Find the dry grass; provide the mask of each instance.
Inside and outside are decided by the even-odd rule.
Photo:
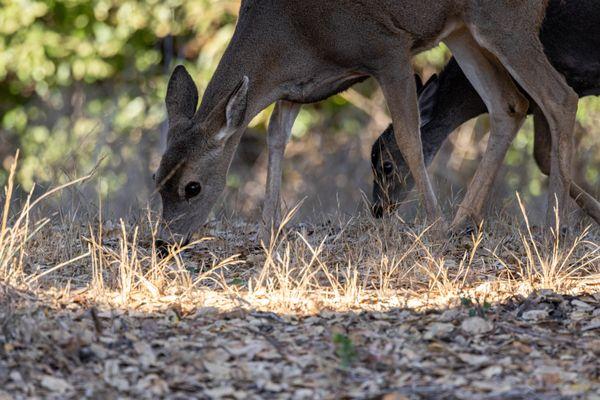
[[[97,301],[122,307],[144,300],[147,304],[161,300],[182,302],[200,298],[208,305],[245,305],[272,311],[295,312],[314,312],[324,308],[339,309],[383,309],[400,306],[453,306],[464,296],[483,296],[488,300],[501,301],[516,293],[526,295],[541,288],[570,293],[597,289],[600,284],[600,248],[597,229],[587,228],[573,239],[563,242],[559,234],[552,242],[545,241],[530,226],[523,203],[521,221],[506,219],[489,223],[474,236],[453,238],[444,242],[433,239],[427,226],[406,224],[398,216],[379,221],[363,216],[345,219],[336,214],[319,225],[291,224],[298,207],[290,211],[267,245],[256,245],[256,226],[229,222],[211,224],[208,235],[182,248],[174,246],[166,258],[158,258],[154,244],[157,223],[149,211],[140,225],[132,225],[125,221],[102,221],[102,215],[77,227],[61,224],[50,218],[32,219],[36,205],[68,186],[78,184],[79,180],[53,190],[33,201],[30,195],[17,213],[10,210],[15,168],[13,164],[5,194],[0,235],[0,282],[34,291],[55,290],[62,292],[74,289]]]
[[[7,385],[1,396],[75,398],[83,395],[102,398],[132,397],[265,398],[361,398],[398,391],[400,398],[452,398],[454,391],[462,391],[462,399],[531,398],[533,392],[558,394],[593,393],[598,371],[585,367],[599,344],[592,333],[600,327],[594,303],[600,301],[600,236],[597,228],[585,228],[573,239],[556,238],[549,242],[528,223],[524,205],[521,218],[504,217],[489,223],[474,236],[434,239],[429,226],[405,223],[398,215],[378,222],[366,215],[349,218],[333,215],[314,225],[293,222],[298,207],[290,211],[268,244],[256,242],[257,225],[227,221],[210,223],[207,235],[184,247],[174,246],[165,258],[158,257],[154,243],[157,227],[156,218],[148,211],[136,222],[103,220],[102,214],[83,220],[59,214],[36,219],[36,207],[66,186],[56,188],[34,201],[30,195],[17,212],[11,210],[15,165],[5,191],[0,238],[0,356],[0,384]],[[533,375],[520,371],[523,351],[528,350],[526,367]],[[560,365],[550,361],[556,353],[569,354]]]

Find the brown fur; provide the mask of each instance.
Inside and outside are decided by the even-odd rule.
[[[505,94],[519,98],[505,78],[505,73],[490,73],[506,67],[519,83],[539,104],[549,122],[554,142],[561,145],[553,150],[553,180],[561,205],[564,191],[570,184],[568,169],[570,148],[567,140],[575,112],[574,94],[545,58],[538,35],[545,8],[545,0],[244,0],[233,38],[204,94],[200,108],[188,122],[170,128],[169,145],[157,174],[159,178],[169,175],[171,167],[183,162],[170,183],[159,187],[163,200],[163,216],[176,234],[188,235],[204,222],[223,189],[228,168],[243,131],[252,118],[271,103],[280,100],[298,103],[308,103],[322,100],[369,76],[373,77],[382,85],[395,127],[396,140],[408,163],[423,198],[430,221],[440,218],[441,214],[426,171],[418,132],[419,122],[415,84],[410,64],[410,57],[465,27],[465,38],[471,37],[470,56],[462,61],[481,77],[488,76],[491,87],[503,87],[503,93],[494,93],[490,100],[498,109],[494,110],[502,121],[497,130],[501,143],[482,172],[486,183],[493,174],[493,160],[498,159],[506,141],[511,140],[516,120],[511,123],[501,107]],[[174,85],[175,90],[168,94],[166,102],[186,104],[171,99],[187,96],[195,90]],[[202,193],[190,200],[182,197],[189,182],[202,183]],[[471,65],[481,52],[489,53],[487,66]],[[472,196],[481,204],[488,188],[473,190]],[[177,117],[186,121],[188,106],[180,110]],[[245,76],[249,82],[239,90]],[[459,221],[469,215],[462,213]]]

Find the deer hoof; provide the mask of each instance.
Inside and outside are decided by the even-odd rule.
[[[571,227],[567,226],[560,226],[557,233],[556,231],[556,227],[548,228],[547,226],[543,231],[543,235],[545,240],[549,243],[553,243],[558,240],[562,241],[570,239],[574,236],[574,231]]]
[[[272,232],[271,228],[266,225],[267,224],[261,223],[256,235],[255,242],[259,245],[263,244],[267,246],[271,243]]]
[[[466,219],[459,222],[454,222],[450,228],[450,236],[460,237],[469,236],[476,234],[478,230],[478,226],[473,222]]]
[[[448,230],[448,225],[444,219],[440,218],[438,221],[431,225],[431,227],[429,231],[430,232],[433,239],[441,241],[447,239],[449,228]]]

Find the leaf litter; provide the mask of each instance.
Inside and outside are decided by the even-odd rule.
[[[213,239],[200,242],[163,265],[150,263],[150,240],[141,233],[139,243],[121,229],[106,230],[106,236],[94,240],[77,238],[83,251],[88,244],[95,258],[82,259],[28,285],[0,280],[0,399],[53,398],[280,399],[600,399],[600,290],[597,232],[588,232],[570,259],[531,260],[531,239],[512,230],[469,240],[455,238],[450,246],[437,243],[404,223],[392,227],[358,219],[340,223],[326,222],[321,226],[290,228],[270,248],[257,246],[249,225],[212,226]],[[44,261],[47,269],[59,263],[45,251],[32,249],[29,258]],[[134,265],[133,249],[146,255],[132,271],[122,269],[124,255]],[[560,266],[563,260],[565,278],[550,274],[543,267]],[[32,261],[24,269],[40,275],[45,269]],[[105,266],[99,272],[89,264]],[[388,232],[401,232],[393,239]]]

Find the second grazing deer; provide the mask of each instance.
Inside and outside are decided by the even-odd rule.
[[[545,51],[551,62],[580,97],[600,95],[600,24],[600,4],[595,0],[550,0],[540,35]],[[465,122],[487,112],[486,104],[460,68],[456,60],[452,58],[439,76],[434,76],[418,90],[421,116],[421,134],[426,165],[430,164],[449,135]],[[376,141],[372,150],[372,166],[375,176],[373,188],[373,213],[378,217],[391,210],[403,200],[413,184],[408,166],[395,142],[393,130],[391,125]],[[535,159],[542,172],[546,175],[550,174],[551,140],[547,125],[531,98],[529,113],[534,114],[535,136]],[[600,225],[600,203],[573,182],[570,189],[571,197]]]
[[[271,142],[285,143],[300,104],[320,101],[372,76],[382,87],[395,129],[395,139],[421,193],[429,221],[441,220],[441,213],[426,170],[419,130],[419,114],[411,56],[445,41],[490,111],[492,124],[490,144],[463,203],[453,221],[455,228],[480,212],[491,186],[496,168],[525,118],[528,103],[513,83],[511,75],[541,108],[552,136],[551,191],[562,209],[571,181],[572,136],[578,97],[547,60],[538,36],[546,5],[544,0],[243,0],[236,29],[198,108],[198,92],[192,79],[183,67],[176,68],[168,85],[166,100],[169,123],[167,147],[156,175],[156,183],[163,202],[163,218],[176,238],[184,239],[203,224],[223,190],[228,169],[243,132],[254,116],[273,102],[279,102],[270,136]],[[278,183],[268,182],[270,190],[264,213],[267,224],[275,219],[276,211],[272,206],[279,202]],[[271,160],[281,160],[284,146],[274,146],[270,154]],[[281,179],[276,163],[271,163],[269,177],[273,180]]]

